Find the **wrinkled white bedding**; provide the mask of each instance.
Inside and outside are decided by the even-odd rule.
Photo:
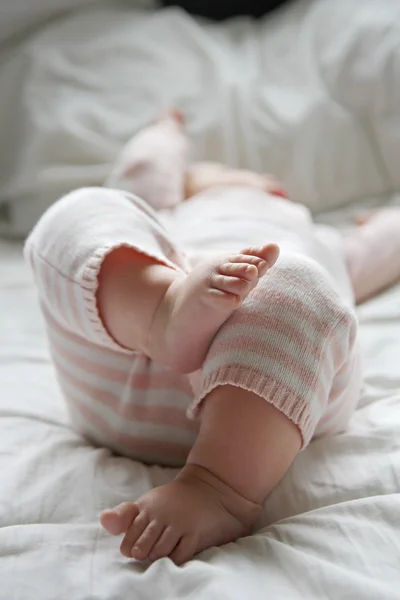
[[[392,600],[400,598],[400,368],[400,285],[359,308],[365,357],[366,381],[360,405],[347,433],[333,439],[314,441],[298,458],[286,477],[267,502],[255,535],[226,546],[206,551],[199,558],[178,569],[167,558],[152,566],[130,563],[118,555],[118,540],[109,537],[98,527],[97,516],[101,509],[137,495],[173,476],[174,470],[148,467],[87,444],[71,429],[48,356],[41,317],[28,271],[22,261],[20,247],[2,243],[0,247],[0,567],[0,600],[70,600],[135,598],[152,600],[156,598],[209,600],[214,598],[234,600],[276,598],[293,599],[352,598]]]
[[[198,156],[275,173],[285,183],[293,199],[318,210],[369,197],[384,198],[400,188],[399,152],[400,148],[399,104],[400,100],[400,4],[395,0],[348,0],[298,0],[260,22],[241,19],[221,25],[200,24],[181,11],[172,9],[158,13],[145,12],[122,6],[115,0],[111,4],[81,0],[82,8],[57,19],[34,31],[24,42],[4,49],[0,56],[0,128],[4,151],[0,163],[0,230],[12,234],[25,234],[46,207],[64,192],[86,184],[102,184],[122,143],[167,105],[178,105],[185,113]]]
[[[360,199],[365,206],[389,200],[399,204],[400,90],[399,4],[395,2],[310,0],[293,4],[263,24],[253,24],[244,20],[218,27],[200,25],[176,10],[154,15],[99,5],[65,16],[0,55],[0,128],[7,150],[0,163],[0,219],[3,232],[22,235],[50,202],[72,187],[102,182],[121,143],[166,103],[175,102],[185,110],[198,155],[278,173],[295,198],[318,210]],[[226,546],[209,550],[179,569],[166,559],[149,566],[125,561],[118,553],[118,540],[108,537],[96,523],[100,509],[137,495],[173,476],[173,469],[150,468],[90,446],[71,430],[50,362],[35,293],[18,244],[0,242],[0,600],[185,599],[208,600],[323,599],[400,600],[400,285],[359,308],[365,360],[365,388],[348,432],[333,439],[313,442],[298,458],[286,477],[267,501],[255,535]],[[323,216],[328,222],[344,226],[359,204]]]

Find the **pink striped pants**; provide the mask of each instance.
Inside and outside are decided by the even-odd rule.
[[[31,233],[24,252],[33,270],[46,325],[53,362],[75,428],[96,444],[107,446],[116,452],[150,463],[179,465],[183,463],[195,439],[198,425],[195,417],[201,413],[201,402],[213,388],[228,384],[252,391],[271,403],[300,428],[304,448],[314,435],[333,434],[345,428],[358,400],[361,380],[356,319],[352,309],[341,298],[332,281],[315,260],[294,252],[283,252],[277,263],[243,304],[222,327],[215,337],[201,371],[189,376],[176,373],[169,368],[155,363],[146,356],[121,348],[108,334],[98,314],[96,300],[99,270],[106,254],[121,245],[129,246],[175,269],[187,270],[186,259],[150,207],[129,192],[100,188],[87,188],[69,194],[48,210]]]

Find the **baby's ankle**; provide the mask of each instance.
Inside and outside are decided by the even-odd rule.
[[[164,347],[167,336],[166,332],[174,314],[177,297],[186,277],[183,273],[170,269],[170,282],[165,288],[163,293],[160,297],[148,330],[146,345],[146,353],[150,358],[163,364],[168,364],[168,352],[166,356]]]
[[[187,463],[179,473],[176,478],[176,480],[192,485],[207,493],[211,493],[217,496],[219,501],[226,511],[230,513],[233,517],[242,523],[249,532],[261,513],[262,506],[243,496],[211,471],[208,469],[193,463]]]

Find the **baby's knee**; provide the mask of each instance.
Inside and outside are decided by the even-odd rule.
[[[221,328],[214,339],[203,368],[201,381],[198,387],[200,401],[212,389],[219,384],[230,384],[252,391],[272,404],[300,428],[305,445],[310,440],[317,424],[327,405],[334,378],[351,357],[356,337],[357,323],[353,310],[341,299],[328,275],[313,261],[306,258],[288,254],[281,257],[244,303]],[[192,411],[194,415],[200,403],[197,399]]]
[[[348,329],[354,336],[357,322],[354,311],[341,297],[331,277],[316,261],[304,256],[292,254],[284,254],[267,276],[260,283],[259,287],[254,294],[254,310],[264,314],[270,314],[271,318],[296,322],[296,327],[314,329],[316,334],[323,339],[335,328]]]
[[[341,299],[329,277],[320,266],[310,259],[295,255],[282,256],[244,303],[220,329],[210,349],[204,371],[213,371],[216,365],[229,364],[244,365],[249,363],[251,373],[259,372],[264,376],[276,381],[291,380],[295,390],[303,383],[307,386],[319,377],[322,367],[325,379],[331,379],[352,351],[357,336],[357,321],[353,310]]]

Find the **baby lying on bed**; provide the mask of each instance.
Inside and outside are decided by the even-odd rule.
[[[179,565],[203,549],[247,535],[260,514],[262,502],[281,479],[296,456],[315,436],[343,431],[358,401],[361,379],[357,325],[352,306],[396,280],[400,275],[399,247],[400,214],[392,209],[372,215],[345,240],[333,229],[314,225],[308,210],[287,200],[281,188],[272,178],[210,164],[188,164],[189,146],[179,113],[169,112],[131,141],[118,159],[107,188],[80,189],[64,197],[42,217],[27,241],[25,252],[35,276],[55,367],[75,428],[88,438],[119,453],[145,462],[184,466],[173,481],[101,513],[101,524],[112,535],[124,535],[120,550],[124,556],[152,560],[168,556]],[[169,207],[173,213],[154,212]]]

